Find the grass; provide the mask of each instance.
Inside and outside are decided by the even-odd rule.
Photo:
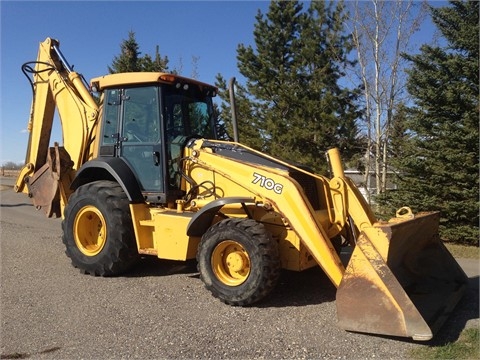
[[[453,243],[447,243],[449,242],[445,243],[445,244],[450,253],[456,258],[457,258],[480,259],[480,251],[479,247],[473,246],[469,246],[461,245]]]
[[[412,359],[467,359],[465,360],[474,359],[479,359],[480,355],[479,328],[468,328],[463,331],[457,341],[453,343],[448,343],[444,345],[436,347],[423,347],[412,350],[410,355]]]

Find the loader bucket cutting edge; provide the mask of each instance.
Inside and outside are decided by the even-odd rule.
[[[383,225],[377,224],[364,230],[360,236],[337,291],[336,303],[339,326],[345,330],[394,336],[410,337],[416,340],[429,340],[445,321],[461,298],[466,289],[468,278],[455,260],[442,243],[438,235],[439,213],[418,214],[415,218],[400,222]],[[388,253],[386,261],[378,249],[382,246],[382,242],[388,242]]]

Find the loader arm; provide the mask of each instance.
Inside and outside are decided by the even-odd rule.
[[[331,239],[340,234],[346,226],[352,226],[356,236],[374,227],[376,219],[372,211],[355,185],[350,179],[345,177],[338,148],[330,149],[327,153],[327,157],[331,166],[333,175],[331,179],[310,172],[306,170],[239,144],[225,146],[234,149],[232,153],[244,152],[271,162],[270,166],[264,166],[251,162],[246,159],[235,159],[233,163],[229,155],[223,156],[216,146],[222,147],[222,141],[208,141],[194,145],[190,161],[214,173],[217,181],[220,177],[241,187],[258,202],[280,214],[288,226],[296,233],[315,260],[336,287],[340,285],[345,269],[332,243]],[[277,169],[271,164],[276,164],[286,169],[290,169],[316,180],[321,183],[325,201],[324,207],[328,218],[322,219],[312,207],[311,203],[301,185],[285,171]],[[385,246],[382,238],[378,243],[379,248],[384,250]],[[354,220],[349,225],[349,219]],[[195,165],[190,167],[195,170]]]
[[[93,156],[92,142],[95,135],[98,116],[98,106],[86,86],[81,75],[73,71],[59,49],[59,42],[48,37],[44,42],[40,43],[37,60],[23,65],[22,69],[27,76],[31,72],[33,79],[31,81],[33,96],[27,128],[29,135],[25,163],[16,182],[15,191],[28,193],[37,208],[44,207],[47,216],[60,215],[61,204],[65,204],[69,195],[69,186],[77,169],[86,161]],[[56,144],[51,149],[50,144],[55,110],[57,110],[60,118],[63,143],[63,147]]]
[[[214,192],[219,198],[236,194],[248,195],[256,205],[280,215],[286,227],[293,230],[311,255],[337,288],[336,302],[339,325],[346,330],[387,335],[411,337],[416,340],[429,340],[445,320],[464,293],[467,281],[465,274],[442,243],[438,234],[439,214],[434,212],[414,214],[409,210],[397,211],[396,216],[388,221],[377,220],[364,198],[351,180],[345,177],[338,149],[332,149],[327,152],[333,175],[331,179],[310,173],[303,169],[238,144],[222,144],[218,141],[197,141],[191,149],[188,157],[187,172],[192,179],[207,179],[209,170],[211,180],[215,187],[206,191],[207,197]],[[331,241],[346,225],[354,232],[354,243],[350,259],[345,268]],[[300,172],[321,184],[324,192],[322,210],[316,211],[305,187],[291,175]],[[199,199],[198,203],[210,203],[207,199]]]
[[[223,146],[221,141],[212,141],[197,141],[190,151],[189,160],[187,164],[187,174],[193,178],[205,178],[204,170],[211,172],[214,176],[216,187],[225,196],[229,196],[228,192],[246,194],[254,198],[257,204],[280,214],[289,229],[293,230],[305,245],[307,249],[335,286],[339,286],[345,269],[326,231],[319,220],[299,183],[294,179],[290,177],[287,171],[252,163],[238,159],[233,160],[227,156],[222,156],[215,146]],[[232,153],[244,151],[288,168],[304,171],[282,161],[256,151],[241,144],[235,144],[236,149]],[[327,182],[323,177],[317,175],[317,178]],[[231,148],[232,144],[222,143]],[[198,204],[202,201],[194,201]]]

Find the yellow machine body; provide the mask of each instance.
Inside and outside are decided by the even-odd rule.
[[[333,176],[328,178],[254,150],[239,143],[197,137],[178,148],[171,147],[169,164],[182,176],[178,184],[178,197],[154,202],[148,193],[129,190],[139,174],[130,175],[130,184],[121,175],[132,174],[132,166],[121,167],[118,173],[107,173],[118,162],[114,155],[103,162],[101,145],[105,100],[102,96],[98,105],[77,73],[70,71],[58,51],[59,42],[48,38],[40,47],[34,73],[34,97],[29,125],[30,135],[25,166],[17,181],[16,190],[28,193],[36,206],[45,208],[47,215],[65,216],[65,209],[73,198],[78,204],[78,219],[72,220],[75,243],[82,247],[80,256],[99,256],[108,246],[107,234],[114,232],[107,226],[109,215],[102,212],[103,204],[85,203],[82,186],[102,179],[97,177],[105,174],[109,184],[122,184],[113,190],[101,190],[115,195],[124,191],[128,191],[128,212],[122,221],[131,220],[137,253],[173,260],[199,259],[199,251],[206,236],[216,227],[225,233],[225,219],[248,220],[237,229],[240,234],[262,230],[262,241],[271,238],[277,250],[281,268],[299,271],[319,265],[338,290],[336,302],[339,325],[346,330],[406,337],[427,341],[441,325],[465,291],[467,278],[438,236],[439,213],[412,214],[408,209],[403,209],[389,221],[379,221],[351,180],[345,176],[338,148],[327,152]],[[205,262],[219,278],[221,287],[240,291],[243,285],[255,272],[255,257],[248,243],[226,237]],[[93,79],[90,84],[99,91],[119,86],[134,87],[179,83],[210,89],[208,84],[164,73],[111,74]],[[59,110],[64,144],[50,148],[49,143],[55,107]],[[339,238],[347,239],[352,255],[343,263],[336,245]],[[233,275],[230,280],[226,271],[216,269],[224,259]],[[68,215],[76,211],[73,205],[64,221],[64,231],[69,225]],[[125,196],[119,194],[119,204],[127,201]],[[89,233],[84,235],[81,227],[89,227]],[[270,249],[267,258],[277,253]],[[252,224],[262,224],[252,230]],[[232,300],[226,303],[243,304]]]

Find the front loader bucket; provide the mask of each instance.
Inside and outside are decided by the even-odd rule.
[[[339,326],[345,330],[395,336],[410,337],[416,340],[430,340],[450,314],[462,296],[467,286],[467,277],[455,260],[442,243],[438,235],[439,213],[418,214],[413,218],[395,223],[379,224],[366,228],[359,237],[357,243],[338,289],[336,302]]]

